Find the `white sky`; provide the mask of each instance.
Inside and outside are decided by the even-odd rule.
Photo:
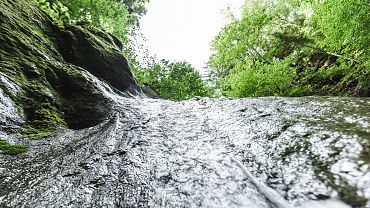
[[[175,60],[180,61],[185,60],[191,63],[196,69],[201,70],[205,67],[210,55],[210,42],[220,31],[222,27],[226,22],[225,18],[221,11],[230,5],[233,10],[238,11],[244,0],[151,0],[147,6],[147,14],[141,18],[140,24],[143,34],[147,39],[147,44],[148,49],[151,54],[156,54],[157,58],[171,60]]]

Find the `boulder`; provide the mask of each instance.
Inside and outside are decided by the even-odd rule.
[[[2,0],[0,4],[0,76],[1,80],[7,79],[20,90],[16,92],[5,85],[0,85],[1,89],[18,107],[24,116],[23,133],[25,137],[36,138],[51,135],[47,133],[62,128],[80,129],[96,125],[106,119],[109,115],[112,100],[105,95],[104,89],[96,85],[96,80],[99,79],[118,90],[125,91],[138,88],[122,49],[123,45],[117,38],[109,34],[85,29],[79,26],[65,25],[56,25],[49,17],[28,1],[24,0],[15,1],[9,0]]]

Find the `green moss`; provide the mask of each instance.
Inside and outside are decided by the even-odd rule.
[[[43,76],[39,77],[33,77],[23,72],[19,72],[12,75],[12,79],[24,89],[15,95],[10,93],[6,93],[16,102],[19,112],[25,115],[26,123],[22,126],[21,133],[25,138],[32,139],[46,138],[54,135],[60,132],[61,128],[67,128],[67,125],[64,119],[63,113],[59,110],[57,106],[60,106],[60,99],[54,96],[55,93],[52,88]],[[38,75],[38,72],[34,73]]]
[[[40,108],[33,112],[34,113],[33,118],[22,127],[22,132],[21,132],[23,136],[29,139],[36,139],[48,137],[52,136],[56,134],[60,131],[61,128],[67,128],[67,125],[63,117],[59,111],[55,109],[51,108]]]
[[[28,147],[23,145],[13,145],[8,143],[4,140],[1,140],[0,138],[0,152],[1,154],[10,155],[15,155],[26,152],[28,151]]]
[[[55,129],[41,129],[37,127],[33,127],[32,124],[27,124],[22,127],[22,131],[21,132],[24,137],[33,140],[37,139],[46,138],[52,136],[58,133],[59,132]]]

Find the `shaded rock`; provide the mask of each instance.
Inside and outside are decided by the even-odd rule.
[[[16,1],[4,0],[0,4],[0,72],[19,88],[17,92],[5,85],[0,85],[5,94],[19,106],[23,111],[26,122],[24,135],[30,134],[36,137],[49,134],[38,134],[38,131],[54,131],[62,127],[67,127],[77,129],[97,125],[109,116],[112,101],[104,95],[104,90],[96,85],[96,77],[105,81],[119,90],[123,91],[137,87],[136,82],[133,77],[126,59],[123,55],[122,44],[117,38],[102,32],[93,32],[77,26],[57,26],[44,14],[36,7],[25,0]]]
[[[107,81],[114,87],[122,91],[126,90],[131,86],[136,84],[127,61],[123,55],[122,50],[122,43],[115,37],[106,33],[86,30],[75,26],[70,25],[65,27],[65,30],[58,34],[57,38],[57,42],[59,50],[64,59],[70,63],[83,68],[87,70],[95,76]]]

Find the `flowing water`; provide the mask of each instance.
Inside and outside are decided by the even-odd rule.
[[[18,156],[0,156],[0,207],[253,207],[257,208],[282,207],[351,207],[369,207],[370,191],[370,98],[305,97],[301,98],[283,98],[277,97],[234,99],[222,99],[199,98],[181,102],[177,102],[141,97],[125,97],[106,90],[106,96],[115,102],[111,117],[97,126],[80,130],[66,130],[56,137],[28,142],[30,149],[28,153]]]

